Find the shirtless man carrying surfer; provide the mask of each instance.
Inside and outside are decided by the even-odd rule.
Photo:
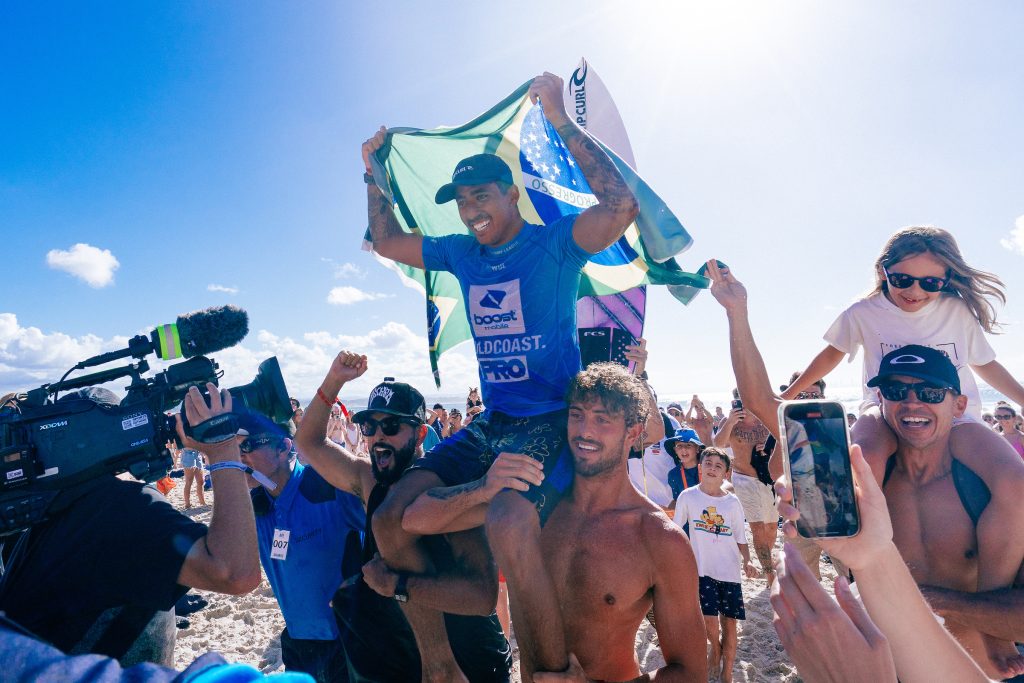
[[[541,533],[541,547],[562,611],[566,645],[571,654],[567,673],[536,673],[534,681],[641,680],[633,642],[640,623],[653,604],[657,633],[666,664],[656,674],[658,681],[706,681],[707,665],[695,559],[685,534],[664,515],[663,511],[633,488],[625,465],[631,445],[642,431],[649,405],[644,385],[616,364],[594,364],[573,379],[568,394],[568,439],[576,467],[571,495],[559,502]]]

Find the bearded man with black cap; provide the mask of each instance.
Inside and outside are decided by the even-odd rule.
[[[501,682],[510,680],[511,650],[494,613],[497,593],[497,573],[480,529],[433,537],[429,546],[429,570],[415,573],[393,571],[380,559],[372,526],[367,523],[362,551],[362,575],[348,576],[331,601],[339,625],[347,672],[351,680],[421,680],[421,659],[415,638],[399,605],[419,605],[443,612],[448,645],[460,667],[472,681]],[[367,408],[352,415],[367,442],[370,460],[353,454],[327,438],[326,431],[330,408],[343,386],[367,372],[367,358],[344,350],[334,360],[296,435],[297,447],[313,468],[334,487],[352,493],[364,502],[368,521],[394,484],[422,453],[422,444],[427,433],[425,401],[419,391],[408,384],[388,378],[371,391]]]

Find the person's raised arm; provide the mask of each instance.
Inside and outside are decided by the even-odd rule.
[[[375,182],[367,182],[367,199],[369,227],[374,251],[387,258],[413,267],[424,268],[422,253],[423,236],[405,232],[398,222],[391,203]],[[362,155],[368,180],[373,173],[370,157],[384,145],[387,135],[386,127],[382,127],[362,145]]]
[[[831,345],[827,345],[811,362],[808,366],[787,388],[780,396],[785,400],[796,400],[799,394],[816,382],[824,377],[836,367],[847,354]]]
[[[177,580],[181,585],[228,594],[242,594],[250,592],[258,586],[261,577],[254,515],[245,474],[242,470],[225,468],[211,471],[214,501],[208,533],[192,545],[180,570]],[[213,383],[208,383],[209,404],[194,385],[185,396],[185,413],[190,425],[195,426],[231,411],[232,401],[228,390],[219,390]],[[180,415],[176,417],[179,436],[185,447],[204,451],[211,465],[222,462],[239,460],[238,438],[232,434],[220,441],[199,443],[184,435]]]
[[[1000,362],[994,360],[986,364],[971,366],[978,376],[990,386],[1014,401],[1019,405],[1024,405],[1024,388]]]
[[[711,291],[715,299],[726,309],[730,333],[730,352],[738,389],[745,408],[750,410],[778,440],[779,432],[777,409],[782,400],[773,393],[763,359],[755,341],[749,324],[746,289],[733,275],[728,268],[719,268],[716,259],[707,261],[707,276],[712,280]]]
[[[694,395],[691,401],[691,408],[694,412],[693,416],[689,419],[691,426],[704,444],[713,444],[714,434],[714,419],[697,395]]]
[[[598,203],[584,210],[577,218],[573,228],[573,237],[577,244],[587,252],[598,253],[617,241],[639,213],[637,201],[612,160],[591,137],[576,124],[565,111],[562,94],[563,82],[557,75],[546,72],[534,79],[529,88],[529,96],[533,102],[540,101],[547,119],[559,134],[578,164]]]
[[[365,501],[373,485],[372,469],[368,460],[358,456],[330,440],[327,435],[327,429],[331,406],[341,388],[348,382],[361,376],[368,369],[366,356],[347,351],[341,351],[334,360],[314,399],[310,404],[295,436],[296,446],[304,459],[327,481],[335,487],[353,494]]]
[[[712,445],[716,447],[723,448],[729,447],[733,430],[735,426],[739,421],[743,409],[733,408],[723,422],[718,431],[713,434],[712,441]]]

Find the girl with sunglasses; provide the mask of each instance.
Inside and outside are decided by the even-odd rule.
[[[1024,388],[995,358],[995,353],[984,336],[997,328],[994,301],[1005,304],[1006,298],[1001,280],[993,274],[970,267],[965,261],[953,236],[946,230],[926,225],[904,228],[891,236],[874,265],[876,284],[870,293],[843,311],[824,336],[829,345],[813,359],[805,371],[780,395],[790,401],[831,371],[848,355],[851,361],[861,347],[864,354],[864,397],[853,433],[869,460],[886,457],[896,450],[896,437],[881,416],[876,391],[866,386],[866,381],[878,374],[881,358],[890,351],[911,344],[920,344],[944,351],[958,369],[962,391],[969,399],[965,414],[953,424],[952,455],[980,475],[1016,472],[1021,460],[981,420],[981,400],[974,373],[995,389],[1019,403],[1024,399]]]

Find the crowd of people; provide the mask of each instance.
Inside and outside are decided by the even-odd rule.
[[[564,111],[561,79],[544,73],[529,88],[588,180],[597,203],[576,214],[539,226],[524,221],[512,172],[498,156],[483,153],[461,161],[435,201],[454,202],[468,233],[429,239],[401,228],[374,168],[388,137],[383,127],[363,145],[370,232],[377,253],[409,266],[453,272],[462,288],[480,366],[480,386],[469,391],[464,412],[427,403],[419,389],[397,379],[403,368],[369,368],[366,355],[347,349],[339,351],[310,403],[292,402],[292,418],[283,424],[232,406],[231,395],[209,383],[209,399],[192,386],[184,402],[190,437],[178,421],[187,508],[192,487],[204,506],[204,463],[209,473],[214,512],[208,528],[178,513],[149,487],[108,476],[82,486],[8,554],[0,596],[0,636],[7,672],[26,680],[170,680],[179,675],[166,667],[174,630],[166,615],[189,587],[231,593],[251,592],[265,573],[283,613],[282,658],[288,672],[322,681],[510,681],[514,630],[522,681],[733,680],[745,576],[770,586],[778,636],[805,680],[971,681],[1023,676],[1024,514],[1024,448],[1018,411],[1004,402],[985,420],[974,373],[1020,406],[1024,389],[996,359],[984,336],[996,327],[994,301],[1005,300],[998,278],[966,265],[950,233],[936,228],[905,228],[891,238],[877,261],[875,291],[846,310],[826,333],[827,347],[775,393],[749,325],[747,291],[730,269],[713,260],[706,265],[712,294],[726,313],[736,388],[731,408],[710,411],[698,397],[660,409],[643,339],[626,349],[627,365],[600,363],[581,368],[574,307],[583,265],[617,241],[637,217],[637,203],[609,156]],[[826,375],[844,356],[864,355],[864,403],[849,418],[860,532],[851,538],[808,538],[798,533],[800,513],[784,470],[777,413],[781,401],[824,399]],[[633,645],[644,618],[656,631],[664,666],[642,674]],[[346,386],[370,372],[383,378],[352,414],[339,398]],[[197,659],[182,676],[234,668],[213,652]],[[819,583],[822,550],[837,571],[834,600]],[[781,528],[786,543],[780,557],[773,554]]]

